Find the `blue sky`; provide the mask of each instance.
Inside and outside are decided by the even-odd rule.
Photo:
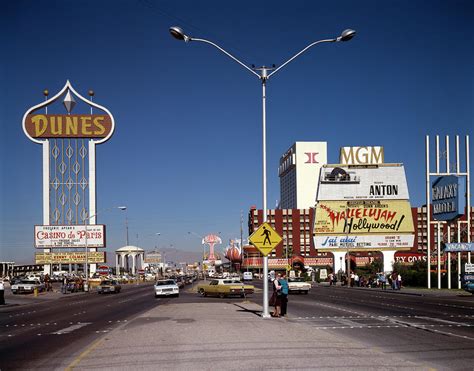
[[[167,33],[170,25],[181,25],[190,35],[212,40],[249,65],[279,65],[314,40],[336,37],[346,28],[356,29],[357,37],[347,43],[317,45],[272,77],[267,86],[268,205],[272,208],[279,196],[278,160],[294,141],[328,141],[328,162],[337,162],[340,146],[379,145],[385,147],[385,161],[405,163],[412,206],[425,203],[425,135],[464,135],[473,135],[473,1],[275,1],[261,4],[253,1],[154,1],[150,0],[56,1],[7,1],[0,4],[0,39],[2,44],[0,107],[1,142],[0,185],[0,260],[33,261],[33,225],[42,223],[42,171],[41,146],[29,141],[20,128],[24,111],[43,100],[42,92],[46,87],[53,94],[61,89],[68,78],[77,91],[84,95],[93,88],[96,102],[107,107],[116,118],[115,136],[97,148],[98,210],[120,205],[128,206],[130,242],[148,249],[156,246],[201,251],[200,240],[194,235],[220,232],[224,241],[239,236],[241,210],[246,218],[250,205],[261,207],[261,85],[256,77],[207,44],[178,42]],[[107,224],[109,252],[125,244],[125,214],[119,210],[98,215],[98,222]]]

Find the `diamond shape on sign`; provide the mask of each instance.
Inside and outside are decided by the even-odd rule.
[[[262,223],[256,231],[249,237],[249,241],[265,256],[269,254],[282,240],[281,236],[267,223]]]

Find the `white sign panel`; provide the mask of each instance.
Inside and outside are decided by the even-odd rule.
[[[474,264],[472,263],[465,263],[465,273],[474,273]]]
[[[414,235],[410,235],[335,235],[328,236],[314,235],[314,242],[315,248],[319,250],[328,249],[332,250],[340,248],[343,249],[385,249],[390,248],[395,249],[405,248],[407,249],[413,247],[414,239]]]
[[[358,168],[346,166],[326,166],[321,169],[320,180],[317,198],[318,201],[335,200],[393,200],[397,199],[409,200],[409,195],[405,173],[404,166],[399,164],[390,166],[382,166],[367,168]]]
[[[35,248],[74,248],[85,247],[87,246],[92,248],[101,247],[105,247],[105,225],[100,225],[37,225],[35,228]]]

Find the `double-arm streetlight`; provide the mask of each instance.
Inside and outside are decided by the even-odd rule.
[[[84,220],[85,238],[85,265],[84,269],[85,277],[86,281],[84,285],[84,291],[89,291],[89,281],[88,260],[88,223],[92,218],[96,217],[99,213],[97,213],[93,215],[85,218]],[[125,206],[116,206],[118,207],[114,207],[101,211],[100,213],[111,210],[116,209],[118,209],[124,211],[128,208]]]
[[[264,66],[257,68],[249,67],[231,54],[213,42],[205,39],[195,38],[185,34],[181,27],[173,26],[169,30],[172,36],[177,39],[187,43],[191,41],[201,42],[212,45],[226,55],[257,77],[258,77],[262,84],[262,165],[262,170],[263,216],[263,222],[267,222],[267,195],[266,172],[266,83],[269,78],[299,56],[312,47],[318,44],[329,42],[349,41],[355,36],[356,32],[350,29],[344,30],[339,37],[329,39],[325,39],[313,42],[297,53],[277,68]],[[270,317],[268,307],[268,255],[263,258],[263,281],[264,285],[263,296],[263,312],[262,317],[266,318]]]

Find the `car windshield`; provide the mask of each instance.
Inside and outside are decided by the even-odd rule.
[[[226,284],[244,284],[241,281],[237,280],[224,280],[223,283]]]
[[[289,278],[289,282],[305,282],[303,278],[299,277],[295,277],[293,278]]]
[[[111,285],[114,283],[112,281],[106,280],[104,282],[103,280],[101,284],[104,285]]]
[[[174,280],[167,280],[163,281],[158,281],[156,282],[156,286],[169,285],[175,285],[175,284]]]
[[[22,280],[21,283],[24,284],[37,284],[38,282],[34,280]]]

